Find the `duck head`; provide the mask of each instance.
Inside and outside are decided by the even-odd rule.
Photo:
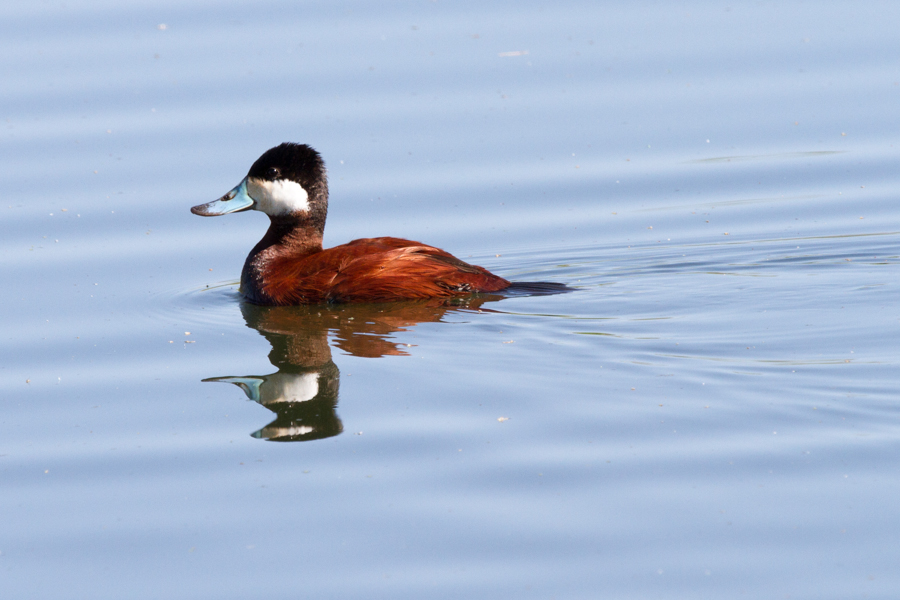
[[[258,210],[268,215],[274,221],[303,222],[324,229],[328,200],[327,178],[324,163],[319,153],[309,146],[302,144],[284,143],[265,152],[254,162],[245,178],[233,189],[217,200],[190,208],[192,213],[202,216],[216,216],[249,210]]]

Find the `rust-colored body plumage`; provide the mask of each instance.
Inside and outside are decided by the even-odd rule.
[[[465,263],[443,250],[413,241],[389,237],[361,239],[328,249],[299,256],[288,253],[268,259],[259,273],[258,291],[262,297],[256,300],[266,304],[287,305],[332,302],[378,302],[468,295],[477,292],[495,292],[510,286],[508,281],[492,274],[483,268]]]

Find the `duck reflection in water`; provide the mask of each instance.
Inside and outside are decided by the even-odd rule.
[[[458,299],[436,299],[375,304],[332,304],[308,306],[262,306],[242,302],[241,311],[248,326],[260,332],[273,346],[268,359],[279,371],[268,375],[235,376],[207,378],[203,382],[225,382],[235,384],[250,398],[277,414],[275,420],[251,435],[273,441],[305,441],[330,437],[341,433],[344,427],[336,413],[339,391],[339,369],[332,359],[329,336],[336,347],[354,356],[371,357],[406,355],[405,346],[391,339],[393,333],[407,330],[421,322],[439,322],[449,313],[460,311],[489,311],[481,305],[500,300],[513,294],[481,295]],[[525,294],[558,293],[567,289],[561,286],[542,290],[529,289]]]

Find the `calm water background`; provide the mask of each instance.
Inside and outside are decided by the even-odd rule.
[[[5,2],[0,9],[0,42],[2,345],[0,372],[0,584],[9,598],[609,598],[893,598],[900,587],[898,269],[900,242],[898,151],[900,4],[889,2],[335,2]],[[238,182],[260,152],[282,141],[307,142],[321,151],[329,166],[332,197],[326,244],[381,234],[424,240],[512,279],[566,282],[579,291],[557,296],[482,299],[459,307],[409,306],[262,312],[241,305],[234,285],[244,258],[267,224],[260,213],[199,220],[187,208],[220,196]]]

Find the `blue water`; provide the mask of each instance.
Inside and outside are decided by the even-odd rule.
[[[452,3],[440,1],[382,3],[6,3],[0,10],[0,156],[0,267],[4,276],[0,384],[0,587],[9,598],[549,598],[893,598],[900,587],[896,461],[900,448],[898,271],[900,239],[897,115],[900,86],[895,3]],[[329,167],[331,200],[325,245],[390,234],[426,242],[513,280],[564,282],[576,291],[558,295],[473,298],[450,307],[426,303],[263,310],[242,304],[235,286],[245,257],[267,226],[258,212],[199,220],[188,209],[231,190],[262,151],[282,141],[308,142],[322,153]]]

